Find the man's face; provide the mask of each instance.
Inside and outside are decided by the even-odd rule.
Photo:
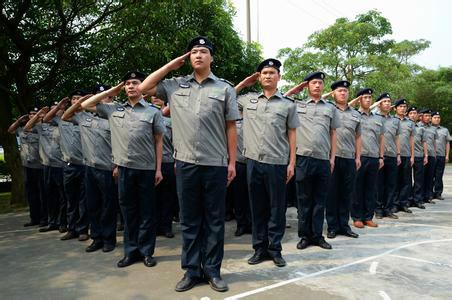
[[[396,114],[399,115],[405,115],[407,110],[407,105],[405,104],[401,104],[397,106],[396,109]]]
[[[278,81],[280,80],[280,75],[278,71],[275,68],[271,67],[266,67],[261,70],[259,80],[260,83],[263,89],[273,89],[277,88]]]
[[[337,104],[343,104],[347,103],[349,95],[349,92],[347,88],[343,87],[338,87],[340,88],[335,89],[333,93],[334,98]]]
[[[71,105],[73,105],[81,98],[83,97],[79,95],[73,95],[71,98]]]
[[[190,52],[190,59],[191,65],[194,70],[202,70],[210,67],[211,63],[213,62],[213,58],[208,48],[200,46],[195,46]]]
[[[380,106],[380,110],[385,113],[388,113],[391,109],[391,100],[388,98],[384,98],[386,99],[383,99],[379,106]]]
[[[422,121],[422,118],[423,114],[422,113],[418,113],[417,118],[418,118],[417,121]]]
[[[429,123],[430,123],[431,119],[431,114],[424,113],[422,116],[422,122],[426,124]]]
[[[138,91],[137,89],[138,85],[142,82],[138,79],[128,79],[130,80],[126,80],[124,87],[127,97],[137,97],[141,95]]]
[[[29,112],[29,116],[30,120],[33,116],[35,116],[37,112],[33,110]]]
[[[418,114],[417,111],[413,110],[415,111],[410,111],[408,114],[409,119],[415,122],[417,122],[418,118]]]
[[[319,79],[314,79],[308,82],[308,88],[309,92],[312,96],[316,96],[318,97],[322,95],[324,87],[324,83],[323,80]]]
[[[441,119],[439,115],[436,115],[431,118],[432,124],[433,125],[435,125],[436,126],[440,124]]]
[[[364,109],[369,109],[372,103],[372,96],[368,94],[364,94],[366,95],[362,95],[360,102],[360,106]]]

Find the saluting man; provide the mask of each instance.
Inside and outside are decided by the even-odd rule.
[[[174,157],[176,161],[176,177],[178,197],[180,206],[180,220],[183,242],[181,260],[182,267],[186,272],[183,278],[176,286],[175,290],[179,292],[189,290],[204,278],[208,281],[213,290],[223,292],[228,290],[227,284],[221,277],[220,271],[224,252],[224,223],[226,187],[235,177],[236,145],[236,121],[239,117],[235,91],[232,85],[226,81],[215,76],[210,70],[214,57],[214,47],[210,40],[201,36],[193,39],[188,43],[187,53],[173,60],[147,77],[145,81],[140,85],[140,89],[150,95],[156,94],[158,98],[169,102],[173,129]],[[176,70],[184,64],[186,58],[189,58],[194,72],[186,76],[162,80],[169,72]]]
[[[254,84],[257,78],[264,92],[260,93],[249,93],[238,97],[238,104],[243,107],[244,123],[244,142],[243,153],[247,159],[247,174],[248,188],[251,207],[253,244],[254,254],[247,262],[252,265],[260,263],[268,259],[272,260],[277,267],[284,267],[286,263],[281,254],[282,248],[281,242],[284,235],[286,222],[285,214],[286,210],[286,184],[293,177],[294,173],[296,154],[296,128],[300,126],[296,111],[296,107],[292,100],[282,95],[278,90],[277,85],[281,77],[280,72],[281,62],[275,59],[266,59],[258,65],[257,70],[259,77],[253,75],[241,82],[236,88],[237,93],[243,88]]]
[[[436,149],[436,160],[434,177],[433,198],[440,200],[445,200],[442,196],[443,188],[443,177],[445,166],[449,159],[450,145],[451,137],[449,131],[446,127],[440,126],[441,121],[441,117],[439,112],[432,112],[432,126],[437,128]]]

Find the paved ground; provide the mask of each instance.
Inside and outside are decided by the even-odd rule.
[[[176,227],[176,239],[158,238],[156,253],[158,264],[155,268],[146,268],[140,263],[125,269],[116,269],[116,262],[123,256],[121,247],[108,254],[100,252],[88,254],[83,251],[89,242],[59,241],[59,233],[37,233],[35,229],[25,229],[21,226],[27,219],[26,214],[0,215],[0,299],[9,299],[204,299],[302,299],[452,299],[452,167],[448,167],[445,179],[445,201],[439,201],[434,205],[430,204],[426,210],[415,209],[413,214],[399,214],[400,219],[395,221],[383,220],[378,228],[356,230],[360,235],[359,240],[340,237],[330,241],[334,249],[329,251],[314,247],[301,251],[296,249],[296,213],[294,209],[288,210],[288,218],[292,228],[286,231],[283,254],[289,265],[284,268],[276,268],[270,261],[253,267],[245,261],[252,254],[249,235],[238,238],[233,236],[235,224],[231,221],[227,224],[226,247],[223,269],[223,278],[229,283],[230,291],[223,294],[212,291],[208,285],[199,286],[188,292],[180,294],[173,291],[174,286],[184,273],[180,269],[180,231]]]

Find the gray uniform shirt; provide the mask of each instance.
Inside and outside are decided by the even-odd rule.
[[[425,141],[427,145],[427,150],[428,156],[436,157],[435,145],[435,142],[437,138],[438,135],[437,134],[436,127],[429,125],[422,124],[425,130]]]
[[[174,158],[181,161],[198,165],[227,166],[228,160],[226,128],[226,121],[236,121],[239,117],[235,90],[230,84],[211,73],[201,84],[197,82],[193,74],[161,81],[157,87],[157,97],[166,100],[170,103],[173,132]]]
[[[111,131],[113,160],[116,165],[129,168],[143,170],[155,170],[156,159],[154,134],[164,134],[165,128],[160,110],[142,99],[133,107],[127,100],[125,103],[114,103],[108,104],[100,103],[95,106],[100,117],[108,118]]]
[[[296,101],[296,107],[298,118],[300,122],[300,127],[297,128],[297,155],[312,157],[317,159],[328,160],[331,151],[330,130],[338,128],[341,126],[339,114],[335,106],[331,103],[321,98],[317,103],[312,99],[307,99],[302,101]]]
[[[63,167],[65,163],[63,160],[63,157],[60,146],[60,134],[58,126],[54,119],[49,123],[39,123],[35,125],[35,127],[39,135],[39,154],[41,159],[41,163],[46,166],[55,167]]]
[[[409,118],[405,117],[402,119],[398,119],[400,120],[400,124],[401,130],[399,135],[400,145],[400,153],[402,157],[411,157],[411,149],[410,138],[414,135],[415,123],[410,120]]]
[[[264,94],[250,93],[238,97],[238,102],[243,108],[243,115],[244,123],[243,127],[244,141],[243,155],[247,158],[261,162],[271,164],[286,165],[289,161],[289,151],[288,128],[294,129],[300,126],[299,121],[297,117],[295,104],[289,98],[285,97],[278,91],[267,100]]]
[[[379,158],[380,154],[380,136],[384,134],[384,128],[383,121],[384,121],[382,117],[371,112],[368,114],[364,112],[360,111],[361,115],[361,127],[362,147],[362,151],[361,155],[364,156],[374,158]]]
[[[112,157],[111,136],[110,128],[108,120],[101,118],[96,114],[85,112],[75,114],[72,118],[72,121],[79,126],[80,130],[82,151],[85,165],[98,169],[105,170],[113,170],[114,165]]]
[[[416,123],[413,130],[414,134],[414,153],[415,157],[424,157],[424,151],[423,144],[425,140],[425,128],[419,124],[417,123]]]
[[[81,145],[80,130],[79,126],[76,125],[71,122],[64,121],[59,117],[55,117],[55,120],[58,125],[60,133],[60,145],[63,156],[63,160],[68,163],[79,165],[83,165],[83,157]]]
[[[22,127],[20,127],[16,130],[16,134],[19,138],[20,142],[20,154],[23,167],[38,169],[42,169],[42,165],[40,160],[39,149],[39,135],[37,129],[35,128],[30,132],[28,131],[24,131]]]
[[[174,151],[174,149],[172,141],[172,123],[171,118],[165,117],[163,117],[163,121],[166,128],[165,135],[164,133],[163,140],[163,158],[162,162],[167,163],[173,163],[174,161],[173,155]]]
[[[236,121],[237,135],[237,156],[236,161],[240,163],[246,163],[246,158],[243,154],[244,141],[243,140],[243,119],[240,119]]]
[[[446,144],[451,142],[451,137],[448,129],[444,127],[438,125],[437,130],[436,149],[436,155],[439,156],[446,156]]]
[[[348,107],[344,110],[337,108],[341,124],[341,126],[336,130],[337,136],[337,145],[336,156],[341,158],[354,159],[356,154],[356,137],[361,135],[361,114],[354,109],[347,106]]]
[[[397,151],[396,140],[397,136],[399,136],[401,128],[400,125],[400,119],[397,118],[390,115],[385,116],[381,114],[380,115],[383,120],[384,132],[385,150],[384,155],[390,157],[397,157]]]

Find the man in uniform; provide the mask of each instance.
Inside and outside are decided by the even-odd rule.
[[[336,131],[337,137],[337,147],[333,173],[330,180],[326,209],[326,218],[328,226],[327,238],[335,238],[338,233],[356,239],[359,235],[352,231],[348,223],[350,218],[350,204],[353,197],[356,174],[361,164],[360,158],[361,154],[361,129],[360,122],[361,116],[359,112],[348,106],[349,89],[350,83],[344,80],[334,82],[331,86],[338,113],[339,113],[341,125]]]
[[[407,100],[402,98],[397,100],[394,105],[396,112],[396,116],[400,121],[401,130],[399,135],[400,147],[401,163],[398,168],[397,195],[397,199],[393,206],[393,213],[400,211],[408,213],[413,213],[409,208],[410,202],[412,182],[412,168],[414,164],[414,133],[415,123],[406,116],[407,112]]]
[[[301,101],[296,101],[297,112],[300,125],[297,129],[297,141],[296,178],[298,210],[298,235],[300,240],[296,248],[304,249],[311,245],[316,245],[325,249],[332,249],[331,245],[326,242],[322,234],[326,202],[328,194],[328,185],[331,174],[334,169],[336,150],[336,129],[341,125],[339,114],[335,106],[331,103],[322,98],[325,76],[324,72],[315,72],[307,75],[299,86],[290,90],[287,95],[298,92],[307,85],[308,93],[308,99]]]
[[[423,196],[424,192],[424,166],[427,164],[428,160],[427,146],[425,140],[425,128],[417,123],[418,117],[417,108],[413,106],[407,110],[409,119],[415,124],[413,132],[414,139],[413,143],[414,149],[414,157],[413,172],[414,182],[412,188],[412,201],[411,206],[420,208],[421,209],[425,209],[425,206],[423,204],[424,200]]]
[[[29,108],[29,114],[21,116],[9,127],[8,132],[12,134],[16,134],[20,140],[20,153],[22,164],[24,168],[25,182],[25,190],[27,199],[29,206],[29,211],[30,221],[24,224],[24,227],[39,225],[41,224],[42,217],[41,210],[41,203],[44,199],[43,191],[44,187],[43,174],[43,167],[40,161],[39,150],[39,135],[36,130],[26,131],[22,128],[39,110],[37,107]],[[43,225],[44,227],[48,220],[43,220]]]
[[[82,103],[82,108],[96,111],[100,117],[108,119],[111,131],[113,161],[118,167],[118,182],[119,202],[124,218],[125,227],[124,234],[124,257],[116,264],[120,268],[129,266],[142,259],[146,267],[154,267],[157,262],[153,256],[155,247],[156,236],[155,227],[155,186],[161,182],[162,178],[161,168],[163,143],[163,135],[165,130],[160,109],[145,101],[142,94],[137,88],[146,75],[137,71],[130,71],[124,75],[120,84],[106,91],[97,94]],[[124,87],[127,98],[125,103],[99,103],[106,97],[113,97],[119,94]]]
[[[43,208],[44,214],[48,216],[48,226],[40,229],[39,232],[45,232],[58,230],[62,233],[66,232],[66,200],[63,185],[63,168],[64,164],[63,157],[60,146],[60,134],[57,123],[53,120],[49,123],[41,122],[49,110],[49,107],[43,107],[39,112],[28,121],[24,128],[25,131],[31,131],[34,127],[39,135],[39,153],[41,161],[44,167],[43,171],[44,177],[44,191],[45,199],[43,202]],[[62,115],[63,111],[59,110],[56,115]],[[53,109],[59,104],[56,102],[52,106]]]
[[[360,106],[359,111],[361,115],[361,135],[362,141],[361,162],[361,166],[358,171],[355,189],[355,195],[352,202],[351,213],[355,228],[363,228],[365,225],[371,227],[377,227],[378,225],[372,221],[376,205],[377,189],[377,180],[378,170],[382,168],[384,164],[384,129],[382,117],[377,115],[370,111],[370,107],[372,103],[372,96],[373,90],[369,88],[365,88],[356,93],[359,98]]]
[[[236,94],[232,85],[211,73],[214,51],[213,44],[205,37],[197,37],[188,42],[187,53],[173,60],[153,73],[140,85],[140,89],[151,95],[156,93],[157,97],[169,102],[170,106],[173,129],[174,156],[176,163],[177,189],[181,215],[180,220],[183,240],[181,261],[182,267],[186,272],[183,278],[176,286],[175,290],[179,292],[191,289],[204,277],[215,291],[226,292],[228,287],[221,277],[220,272],[224,251],[224,224],[226,185],[235,178],[236,142],[236,127],[235,122],[239,117],[236,100]],[[183,66],[188,57],[194,72],[187,76],[162,80],[168,73]]]
[[[243,153],[247,160],[247,177],[252,219],[252,242],[255,253],[247,262],[252,265],[260,263],[268,259],[272,260],[276,266],[281,267],[287,265],[281,255],[282,247],[281,242],[285,232],[286,192],[286,184],[293,177],[294,173],[296,154],[296,128],[300,126],[296,111],[296,107],[292,100],[282,95],[278,90],[277,86],[281,77],[280,72],[281,62],[275,59],[266,59],[258,65],[257,70],[260,77],[250,76],[236,86],[237,92],[246,87],[253,85],[257,78],[264,92],[260,93],[249,93],[238,97],[238,103],[243,108],[244,124],[244,144]]]
[[[85,180],[85,189],[87,213],[89,219],[90,229],[90,236],[93,241],[85,250],[87,252],[92,252],[102,249],[103,252],[109,252],[115,249],[116,243],[116,228],[118,200],[117,191],[117,186],[114,181],[113,172],[114,165],[112,160],[111,137],[111,132],[108,120],[99,117],[98,113],[84,112],[80,112],[82,102],[90,96],[88,95],[77,100],[64,114],[62,118],[65,121],[70,121],[79,126],[84,163],[86,165]],[[103,92],[111,88],[102,84],[97,84],[93,92],[96,94]],[[101,100],[102,103],[112,103],[112,97],[106,97]]]
[[[85,166],[83,162],[83,158],[80,135],[80,128],[76,125],[70,122],[66,122],[56,115],[59,110],[64,110],[67,106],[69,100],[72,105],[79,99],[87,93],[83,90],[78,89],[72,92],[70,96],[70,100],[68,98],[63,99],[58,105],[50,110],[46,115],[43,121],[48,123],[53,119],[58,125],[60,133],[60,145],[65,163],[63,170],[63,182],[64,190],[67,202],[67,217],[68,231],[60,240],[68,240],[76,238],[80,241],[84,241],[89,239],[88,232],[88,217],[86,211],[85,182],[84,178],[85,172]]]
[[[436,150],[437,128],[431,125],[431,112],[430,108],[421,110],[422,116],[422,125],[420,125],[424,127],[424,139],[427,145],[428,162],[424,167],[424,195],[423,200],[425,203],[429,203],[434,204],[433,197],[433,181],[435,172],[436,154]]]
[[[384,155],[384,166],[378,171],[378,191],[377,204],[375,212],[376,219],[380,219],[386,217],[394,219],[398,219],[398,216],[393,213],[393,207],[396,201],[397,181],[397,173],[398,167],[401,163],[400,144],[399,136],[401,128],[399,119],[390,115],[391,107],[391,99],[389,93],[385,92],[380,95],[377,99],[377,102],[379,102],[377,114],[382,117],[384,130],[384,144],[385,148]]]
[[[432,112],[432,126],[437,128],[436,149],[436,160],[434,176],[433,199],[445,200],[442,196],[443,188],[443,177],[445,166],[449,159],[450,145],[451,138],[448,128],[440,126],[441,117],[439,112]]]

